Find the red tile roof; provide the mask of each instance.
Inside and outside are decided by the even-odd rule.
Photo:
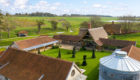
[[[128,56],[139,61],[140,61],[140,48],[135,47],[134,45],[130,45],[130,46],[125,47],[120,50],[125,51],[128,53]]]
[[[54,37],[53,38],[57,40],[69,41],[73,41],[77,42],[81,40],[81,37],[77,35],[54,35]]]
[[[21,34],[28,34],[28,32],[26,31],[21,31],[17,33]]]
[[[23,49],[35,46],[46,43],[54,41],[56,41],[56,40],[47,36],[41,36],[36,38],[30,39],[25,40],[17,41],[14,43],[21,49]]]
[[[125,47],[131,45],[136,45],[136,41],[132,41],[122,40],[108,39],[100,38],[100,42],[102,43],[100,46],[104,45],[107,46],[122,47]]]
[[[27,52],[18,50],[17,49],[9,48],[0,59],[0,64],[8,64],[6,65],[2,68],[0,70],[0,74],[1,74],[12,80],[38,80],[43,74],[44,76],[42,80],[66,80],[66,78],[70,70],[73,63],[72,62],[64,61],[62,60],[49,57],[40,55]]]

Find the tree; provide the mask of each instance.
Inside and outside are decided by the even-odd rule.
[[[96,58],[95,53],[95,47],[94,45],[92,52],[92,58]]]
[[[67,32],[71,26],[70,22],[69,22],[65,20],[66,21],[62,21],[62,26],[65,27],[66,27]]]
[[[37,33],[39,34],[41,29],[41,26],[45,24],[44,21],[44,19],[39,19],[41,20],[36,20],[38,31]]]
[[[50,22],[53,29],[54,30],[58,29],[57,28],[57,24],[59,23],[55,20],[51,20]]]
[[[87,21],[85,21],[81,23],[80,26],[80,27],[84,28],[88,28],[89,24]]]
[[[125,33],[129,33],[127,32],[131,31],[134,26],[134,22],[136,21],[136,17],[134,16],[122,16],[117,18],[122,21],[120,23],[122,27],[122,29],[124,32]]]
[[[86,66],[87,65],[86,58],[88,56],[84,55],[83,57],[83,61],[82,66]]]
[[[100,17],[98,16],[93,16],[95,17],[91,17],[90,23],[92,28],[101,27],[103,24],[103,22],[102,22]]]
[[[75,58],[76,50],[76,46],[74,46],[73,49],[72,54],[72,58]]]
[[[2,37],[2,32],[4,28],[2,25],[3,14],[2,13],[0,9],[0,40]]]
[[[59,50],[57,58],[61,58],[61,52],[59,47]]]
[[[7,33],[8,31],[8,38],[10,38],[10,31],[11,31],[16,28],[16,23],[13,18],[13,17],[9,15],[5,15],[7,16],[4,16],[3,20],[2,25],[4,28],[3,28]]]

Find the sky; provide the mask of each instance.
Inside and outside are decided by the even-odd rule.
[[[0,0],[0,10],[4,11],[2,12],[7,12],[12,14],[17,13],[24,13],[41,12],[47,12],[59,15],[66,14],[90,14],[105,15],[118,16],[129,15],[136,16],[140,16],[140,9],[139,11],[140,5],[140,0]]]

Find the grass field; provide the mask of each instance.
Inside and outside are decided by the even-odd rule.
[[[83,55],[87,55],[87,66],[78,66],[81,68],[86,70],[85,75],[89,76],[88,77],[88,79],[86,80],[98,80],[99,65],[99,59],[103,57],[111,54],[111,52],[96,52],[96,58],[94,59],[91,58],[92,54],[92,51],[80,51],[76,52],[76,58],[72,58],[72,54],[69,54],[73,51],[61,49],[61,54],[62,58],[60,59],[76,62],[74,63],[79,62],[80,62],[81,65],[83,60]],[[56,58],[58,54],[58,49],[51,49],[49,50],[48,50],[44,52],[42,52],[42,55],[44,55]]]
[[[113,35],[117,38],[115,39],[121,40],[125,40],[136,41],[137,43],[136,42],[137,45],[135,46],[140,47],[140,33],[132,33],[134,34],[130,34],[118,35]]]

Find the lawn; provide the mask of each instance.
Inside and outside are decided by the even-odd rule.
[[[140,33],[132,33],[134,34],[130,34],[118,35],[113,35],[117,38],[115,39],[121,40],[125,40],[136,41],[137,43],[136,42],[137,45],[135,46],[140,47]]]
[[[76,62],[74,63],[80,62],[81,65],[83,60],[83,55],[87,55],[87,66],[82,66],[80,65],[79,67],[86,70],[85,75],[89,76],[88,77],[87,80],[98,80],[99,65],[99,59],[103,57],[111,54],[111,52],[96,52],[96,58],[94,59],[91,58],[92,54],[92,51],[77,51],[76,54],[76,58],[72,58],[72,54],[70,53],[73,51],[61,49],[61,54],[62,58],[60,59]],[[56,58],[58,54],[58,49],[51,49],[49,50],[48,50],[44,52],[42,52],[42,55],[48,56]]]
[[[11,45],[14,41],[22,40],[29,39],[33,38],[33,36],[31,37],[17,37],[13,38],[5,39],[0,40],[0,47],[3,46],[7,46]]]

